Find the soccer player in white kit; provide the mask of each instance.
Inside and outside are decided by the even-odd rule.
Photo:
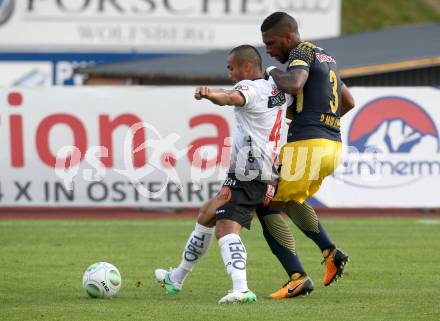
[[[201,209],[195,229],[191,234],[183,251],[181,264],[175,269],[168,271],[161,269],[155,270],[156,279],[165,287],[168,294],[173,294],[179,292],[187,275],[209,247],[215,227],[215,232],[226,269],[232,280],[232,288],[219,302],[220,304],[252,302],[256,300],[256,295],[248,289],[246,273],[247,252],[239,235],[242,227],[249,229],[253,210],[264,201],[265,197],[272,192],[278,179],[277,164],[277,156],[279,152],[281,131],[285,123],[285,110],[292,102],[292,97],[281,92],[271,78],[264,80],[261,65],[261,56],[253,46],[243,45],[231,50],[228,57],[229,76],[236,86],[231,90],[200,87],[196,89],[195,96],[196,100],[207,99],[220,106],[227,105],[233,106],[237,123],[234,131],[232,156],[227,178],[218,194],[204,205]]]

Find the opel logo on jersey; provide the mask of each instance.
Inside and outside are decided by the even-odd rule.
[[[15,0],[0,0],[0,25],[1,25],[8,21],[8,20],[11,16],[14,10],[15,4]]]

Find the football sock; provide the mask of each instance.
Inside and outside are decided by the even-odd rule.
[[[248,290],[246,274],[246,267],[247,255],[246,250],[243,244],[239,235],[232,233],[224,236],[219,239],[218,243],[220,247],[221,253],[228,275],[231,277],[233,285],[233,291],[238,291],[243,292]]]
[[[298,256],[296,255],[295,242],[293,235],[280,213],[264,213],[265,210],[262,206],[257,209],[257,215],[260,221],[263,230],[263,234],[273,254],[275,255],[282,265],[289,277],[296,273],[304,274],[304,270]]]
[[[195,265],[207,251],[211,243],[215,227],[210,228],[196,223],[195,228],[189,237],[185,247],[182,254],[182,259],[180,264],[177,268],[172,270],[170,276],[171,281],[182,284],[187,276],[192,270]]]
[[[306,202],[300,204],[296,202],[292,201],[287,203],[284,209],[286,213],[297,227],[308,237],[313,240],[316,245],[323,251],[330,248],[335,247],[333,243],[329,238],[324,228],[321,224],[313,208]]]

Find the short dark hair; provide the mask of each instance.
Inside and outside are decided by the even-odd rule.
[[[262,70],[262,59],[260,54],[257,49],[253,46],[251,45],[245,44],[236,47],[232,49],[229,53],[229,54],[233,54],[234,53],[238,57],[239,61],[248,61],[252,63],[255,66],[259,68],[259,70]]]
[[[283,31],[288,32],[292,32],[297,33],[298,31],[298,26],[296,20],[291,16],[285,12],[275,12],[273,13],[267,17],[265,19],[261,25],[261,32],[264,32],[272,28],[276,27],[280,27]]]

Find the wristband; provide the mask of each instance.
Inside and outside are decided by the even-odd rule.
[[[267,75],[270,75],[270,73],[272,70],[278,68],[274,66],[270,66],[268,67],[267,67],[265,71]]]

